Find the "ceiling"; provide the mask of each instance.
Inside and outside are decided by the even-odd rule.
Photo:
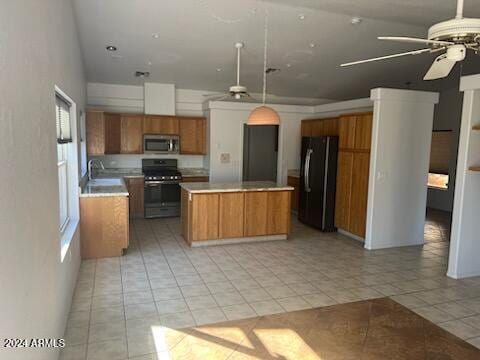
[[[252,92],[261,92],[262,84],[264,15],[267,7],[269,14],[269,66],[281,69],[268,77],[268,91],[279,96],[322,98],[341,100],[368,96],[371,87],[405,87],[408,81],[411,88],[434,89],[451,86],[457,83],[458,77],[427,83],[421,80],[434,58],[429,54],[340,69],[339,63],[416,49],[415,45],[376,41],[378,35],[426,36],[428,27],[433,22],[454,16],[455,1],[444,0],[272,0],[265,3],[251,0],[234,1],[216,0],[74,0],[88,82],[140,85],[144,80],[134,77],[134,71],[149,71],[151,75],[148,81],[168,83],[175,83],[177,88],[217,91],[224,91],[235,82],[235,42],[242,41],[246,44],[243,54],[241,83]],[[480,56],[471,55],[464,69],[464,74],[473,72],[480,67]],[[467,0],[467,15],[472,16],[469,11],[480,17],[480,8],[475,0]],[[362,16],[362,24],[354,26],[350,22],[352,15]],[[113,44],[119,49],[113,53],[106,51],[105,46]],[[300,14],[305,16],[304,20],[299,19]]]

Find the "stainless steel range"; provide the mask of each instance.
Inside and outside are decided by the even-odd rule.
[[[181,195],[179,183],[182,181],[182,175],[177,169],[177,159],[142,159],[142,170],[145,177],[144,196],[144,214],[145,218],[173,217],[180,216],[180,207]]]

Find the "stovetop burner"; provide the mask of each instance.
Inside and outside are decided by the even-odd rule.
[[[182,175],[177,169],[177,159],[142,159],[142,170],[145,176],[145,181],[161,181],[170,180],[179,181],[182,179]]]

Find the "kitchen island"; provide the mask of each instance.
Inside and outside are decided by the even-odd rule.
[[[213,183],[206,182],[198,183],[181,183],[182,192],[181,199],[182,233],[186,242],[191,246],[213,245],[244,242],[272,240],[286,240],[290,231],[290,205],[293,187],[278,185],[274,182],[262,181],[260,182]]]

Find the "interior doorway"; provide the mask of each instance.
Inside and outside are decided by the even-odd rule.
[[[277,181],[278,146],[279,127],[276,125],[250,125],[244,124],[243,162],[243,181]]]

